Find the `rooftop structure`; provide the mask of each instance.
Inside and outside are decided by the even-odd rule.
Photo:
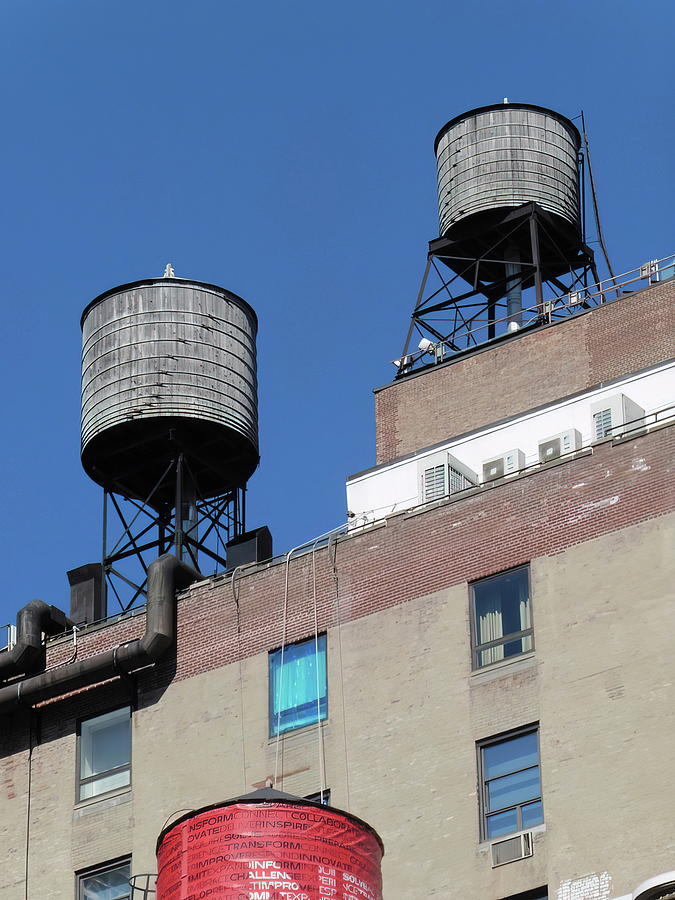
[[[376,389],[376,463],[347,479],[348,516],[343,526],[272,559],[255,553],[207,577],[181,552],[165,553],[148,566],[147,605],[79,628],[51,606],[34,602],[22,609],[15,639],[0,655],[0,841],[5,849],[0,900],[52,897],[80,900],[235,900],[422,900],[673,900],[675,893],[672,840],[673,742],[672,586],[675,581],[675,495],[672,477],[675,424],[675,271],[669,260],[645,264],[570,316],[543,319],[445,355],[429,354],[398,368],[394,381]]]

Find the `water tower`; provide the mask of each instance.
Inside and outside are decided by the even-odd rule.
[[[233,293],[215,285],[175,277],[169,265],[163,277],[140,280],[108,290],[91,301],[82,314],[82,464],[88,475],[104,489],[102,583],[111,586],[124,610],[144,594],[148,560],[169,550],[198,569],[204,558],[221,567],[226,565],[225,545],[245,532],[245,485],[259,462],[256,360],[257,317],[249,304]],[[122,600],[115,584],[132,588],[131,600]],[[130,575],[125,566],[134,561],[139,575]],[[111,535],[111,516],[116,526]]]
[[[416,362],[427,362],[429,353],[439,362],[446,354],[458,352],[520,329],[543,324],[595,303],[587,286],[599,280],[592,251],[586,244],[584,218],[584,157],[580,132],[571,120],[552,110],[528,104],[504,102],[471,110],[451,119],[439,132],[434,143],[437,163],[440,236],[430,242],[427,264],[398,371],[404,375]],[[423,340],[411,352],[415,331]],[[430,274],[439,280],[436,285],[429,282]]]

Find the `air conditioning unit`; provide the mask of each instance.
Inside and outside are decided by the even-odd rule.
[[[582,442],[582,437],[580,432],[576,429],[569,429],[560,433],[547,438],[538,444],[539,463],[544,463],[580,449]]]
[[[454,456],[445,451],[441,451],[421,460],[418,465],[420,481],[420,499],[422,503],[427,503],[444,498],[449,495],[479,484],[478,475]]]
[[[483,463],[483,482],[489,482],[519,471],[525,467],[525,456],[522,450],[518,449],[512,449],[502,456],[488,460]]]
[[[617,394],[592,403],[590,408],[592,420],[592,440],[597,441],[609,436],[616,436],[641,427],[644,420],[645,410],[624,394]]]
[[[525,832],[501,841],[496,841],[491,844],[492,862],[492,868],[512,862],[533,856],[533,837],[531,832]]]
[[[451,454],[447,454],[448,466],[449,490],[451,494],[470,488],[479,484],[479,476],[472,470]]]

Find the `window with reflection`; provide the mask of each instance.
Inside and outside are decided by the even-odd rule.
[[[78,800],[83,801],[130,785],[131,773],[131,711],[129,706],[84,720],[80,724],[79,739],[79,787]]]
[[[328,708],[326,660],[326,634],[311,639],[288,645],[269,653],[269,721],[271,737],[325,720]]]
[[[533,635],[529,583],[529,566],[522,566],[480,580],[471,584],[472,608],[473,665],[475,669],[533,650]]]
[[[494,740],[479,743],[482,790],[481,794],[483,839],[492,839],[531,828],[544,822],[541,789],[538,732],[538,728],[534,727]]]
[[[77,900],[131,900],[131,889],[130,885],[131,869],[130,860],[110,865],[82,874],[78,878],[78,891]]]

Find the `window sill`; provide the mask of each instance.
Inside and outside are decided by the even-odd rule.
[[[322,728],[324,728],[329,724],[330,720],[327,718],[321,721],[320,723],[315,723],[293,729],[283,732],[279,735],[272,736],[267,738],[268,746],[273,745],[280,739],[292,738],[292,737],[305,735],[317,730],[317,724]]]
[[[522,669],[530,668],[535,664],[534,661],[537,651],[533,650],[504,660],[500,660],[495,662],[471,671],[470,675],[470,679],[480,682],[482,680],[489,680],[502,674],[514,674]],[[508,673],[503,672],[504,669],[510,669]]]
[[[74,811],[90,810],[97,811],[94,809],[98,804],[102,804],[98,809],[105,809],[123,802],[129,802],[132,798],[132,791],[131,786],[126,786],[122,788],[79,801],[74,806]]]

